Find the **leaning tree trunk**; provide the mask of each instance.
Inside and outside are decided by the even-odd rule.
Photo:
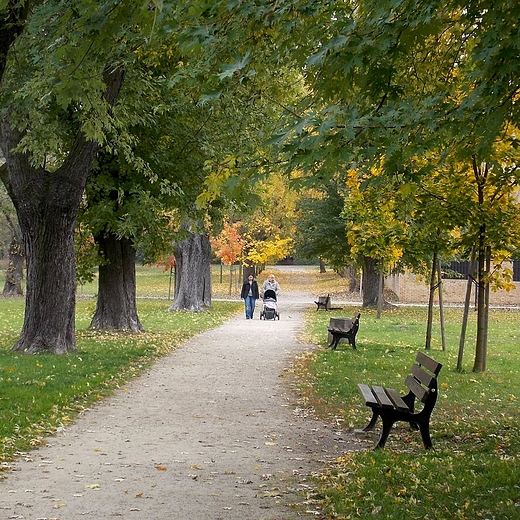
[[[431,270],[429,290],[429,297],[427,313],[426,340],[425,338],[425,349],[429,350],[431,347],[432,330],[433,320],[434,295],[437,285],[435,279],[436,275],[437,257],[437,251],[434,251],[432,262],[432,266]]]
[[[467,326],[469,315],[469,311],[471,295],[471,291],[475,278],[474,279],[475,263],[475,247],[473,245],[472,250],[467,283],[466,288],[465,302],[464,303],[461,331],[459,342],[459,346],[457,364],[457,371],[462,371],[463,367],[463,358]]]
[[[42,167],[33,167],[27,154],[14,151],[24,135],[10,124],[8,113],[2,122],[0,137],[0,145],[5,154],[7,169],[0,172],[1,178],[16,209],[23,238],[27,269],[27,282],[24,321],[19,339],[11,350],[31,354],[42,352],[61,354],[76,350],[75,333],[75,303],[76,283],[74,237],[75,222],[82,198],[87,178],[99,145],[87,139],[82,133],[77,135],[65,161],[57,170],[49,171]],[[105,100],[111,104],[116,101],[124,76],[124,70],[105,74],[107,82]]]
[[[202,311],[204,306],[211,307],[211,272],[210,268],[211,256],[211,248],[209,237],[205,234],[192,233],[188,238],[175,245],[176,274],[175,283],[175,298],[168,310],[188,310],[194,312],[198,312]]]
[[[90,326],[96,329],[111,329],[144,332],[138,316],[136,302],[136,283],[135,262],[136,252],[131,240],[124,238],[119,238],[113,233],[96,235],[95,239],[105,263],[99,266],[98,294],[96,310]]]
[[[8,265],[5,276],[5,282],[2,295],[3,294],[4,297],[17,296],[23,295],[22,283],[23,277],[23,267],[24,259],[23,250],[20,242],[21,242],[16,233],[14,233],[9,250],[9,256]]]

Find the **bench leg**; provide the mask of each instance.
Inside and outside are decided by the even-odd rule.
[[[431,437],[429,431],[429,422],[427,421],[421,421],[422,422],[418,423],[420,430],[420,431],[424,446],[427,450],[432,448],[432,444]]]
[[[349,344],[351,345],[353,349],[356,349],[355,337],[348,337]]]
[[[366,432],[372,431],[375,428],[379,415],[377,412],[373,411],[373,413],[372,417],[370,421],[365,427],[361,429],[361,431]]]
[[[380,449],[384,448],[385,445],[391,430],[395,422],[395,421],[391,419],[388,417],[382,417],[383,424],[380,438],[375,448]]]
[[[339,342],[340,338],[338,335],[332,334],[333,338],[331,343],[328,346],[329,348],[332,347],[332,350],[336,350],[337,347]]]

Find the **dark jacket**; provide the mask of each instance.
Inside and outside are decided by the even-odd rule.
[[[258,284],[256,280],[253,280],[251,284],[252,294],[255,299],[259,299],[259,291]],[[249,281],[244,282],[244,283],[242,287],[241,294],[241,298],[244,299],[248,296],[249,292]]]

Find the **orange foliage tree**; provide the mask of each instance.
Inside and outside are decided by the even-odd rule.
[[[225,221],[221,233],[215,238],[211,239],[211,243],[215,254],[224,265],[232,265],[237,262],[246,244],[245,240],[241,236],[239,229],[240,223],[231,224],[227,221]]]

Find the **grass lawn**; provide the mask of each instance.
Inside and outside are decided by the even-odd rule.
[[[468,333],[464,358],[465,373],[456,372],[461,310],[450,308],[446,313],[448,348],[444,353],[437,340],[429,354],[444,365],[439,376],[439,397],[430,422],[434,450],[424,450],[419,432],[411,432],[406,423],[398,423],[392,432],[384,450],[372,451],[378,436],[370,436],[366,451],[347,454],[316,478],[320,489],[314,498],[329,519],[373,518],[396,519],[520,519],[520,445],[519,418],[520,383],[519,312],[491,310],[487,369],[486,373],[472,373],[475,337]],[[321,350],[303,356],[298,367],[305,402],[318,416],[327,417],[349,430],[365,426],[371,415],[370,409],[364,405],[357,389],[357,383],[379,384],[393,387],[405,393],[404,380],[417,353],[424,345],[426,309],[415,307],[388,311],[378,320],[374,312],[353,308],[330,312],[308,312],[306,340],[326,347],[328,321],[331,315],[350,317],[362,311],[360,329],[357,336],[358,349],[354,351],[346,344],[340,344],[337,351]],[[474,316],[468,330],[475,331]],[[440,338],[438,327],[433,337]]]
[[[519,408],[520,390],[519,312],[491,310],[487,373],[473,373],[475,315],[469,325],[463,374],[456,371],[461,310],[450,308],[446,314],[448,348],[445,353],[440,348],[438,324],[434,329],[434,344],[430,354],[444,365],[439,375],[440,395],[430,423],[434,450],[424,451],[419,432],[410,432],[407,425],[396,425],[384,450],[373,451],[377,437],[367,436],[365,451],[346,454],[314,477],[318,487],[317,492],[309,497],[309,509],[319,509],[321,519],[485,519],[504,520],[520,518]],[[232,296],[236,301],[215,301],[211,310],[204,313],[169,312],[170,273],[156,267],[137,267],[138,313],[147,332],[143,334],[90,331],[88,327],[95,308],[95,284],[79,287],[76,317],[78,353],[65,356],[25,356],[8,352],[18,337],[23,320],[24,298],[0,299],[0,469],[5,469],[16,455],[40,444],[45,436],[70,422],[81,410],[122,386],[133,376],[140,373],[161,356],[166,355],[191,336],[218,325],[244,308],[237,294],[241,282],[224,274],[221,281],[219,267],[213,267],[213,288],[215,298]],[[318,416],[331,420],[346,430],[363,427],[370,417],[370,411],[362,402],[356,386],[360,382],[381,384],[405,391],[404,380],[417,352],[424,344],[426,308],[410,307],[387,312],[378,320],[375,313],[357,308],[318,313],[310,300],[303,340],[325,347],[327,342],[326,330],[330,316],[349,317],[362,312],[357,351],[342,343],[335,352],[324,349],[307,353],[297,360],[303,403]],[[334,273],[318,274],[307,274],[306,289],[316,295],[335,291],[342,282]],[[292,275],[275,271],[283,291],[298,290]]]
[[[169,353],[189,338],[207,329],[216,327],[243,308],[242,301],[215,301],[211,309],[204,313],[169,312],[168,287],[169,273],[163,273],[161,269],[139,267],[137,271],[138,299],[138,313],[146,332],[142,334],[88,330],[95,308],[95,299],[86,295],[95,292],[95,286],[79,288],[76,313],[77,353],[62,356],[48,355],[27,356],[8,352],[19,336],[23,320],[24,298],[0,299],[0,470],[8,468],[13,457],[41,443],[43,438],[70,422],[83,409],[104,397],[144,370],[160,357]]]

